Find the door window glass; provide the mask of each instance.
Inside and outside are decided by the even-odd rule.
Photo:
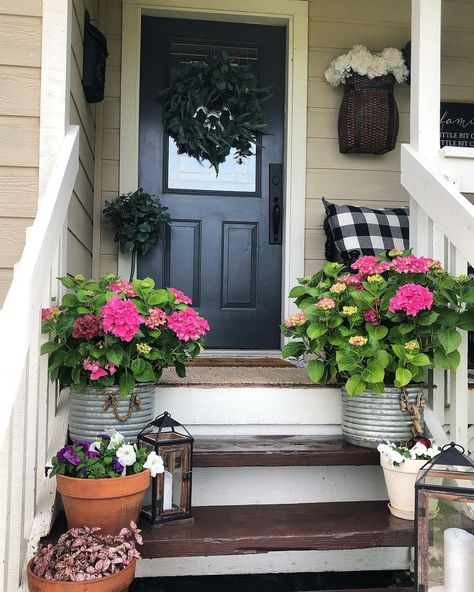
[[[216,177],[215,171],[207,161],[200,162],[184,154],[178,154],[173,138],[168,138],[165,178],[166,182],[165,190],[192,192],[228,192],[235,193],[256,194],[258,190],[257,186],[259,150],[254,148],[254,155],[239,162],[235,158],[235,150],[231,151],[225,162],[219,166],[219,175]],[[195,60],[204,61],[208,58],[225,51],[234,58],[236,63],[243,66],[249,64],[256,73],[258,51],[257,47],[239,47],[183,41],[172,41],[169,46],[170,80],[174,79],[183,65]]]

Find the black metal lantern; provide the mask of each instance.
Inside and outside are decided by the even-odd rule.
[[[151,479],[151,486],[142,508],[141,516],[147,522],[153,526],[172,521],[185,521],[189,523],[193,521],[191,514],[192,462],[193,443],[194,439],[183,425],[172,418],[168,412],[164,412],[141,431],[137,438],[139,445],[145,446],[149,451],[155,451],[163,460],[165,471]]]
[[[474,592],[474,461],[465,455],[462,447],[452,443],[443,448],[441,453],[435,457],[422,468],[415,486],[416,494],[416,592]]]

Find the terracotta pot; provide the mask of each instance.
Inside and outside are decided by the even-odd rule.
[[[414,520],[415,516],[415,485],[420,469],[429,461],[423,460],[415,460],[407,459],[398,467],[392,465],[385,455],[381,454],[380,461],[383,471],[390,502],[389,509],[392,514],[397,517],[408,520]],[[430,502],[430,515],[435,515],[437,512],[437,501],[433,500],[433,506]]]
[[[117,573],[100,579],[83,582],[73,582],[55,581],[47,580],[36,575],[32,572],[31,568],[33,560],[30,560],[27,570],[28,587],[30,592],[128,592],[129,588],[135,577],[136,559],[124,569]]]
[[[149,485],[150,477],[149,469],[140,473],[124,477],[97,479],[81,479],[57,475],[57,489],[61,494],[69,528],[81,526],[100,527],[103,534],[117,535],[123,527],[129,527],[132,520],[137,523],[145,492]]]

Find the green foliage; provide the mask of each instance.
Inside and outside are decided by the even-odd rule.
[[[186,154],[200,161],[207,160],[215,169],[218,175],[219,166],[229,156],[231,149],[236,149],[236,157],[239,161],[252,155],[252,145],[258,143],[258,135],[263,133],[266,126],[263,112],[262,103],[270,98],[271,92],[270,88],[258,88],[256,78],[249,65],[243,66],[237,64],[233,57],[224,52],[208,61],[189,61],[182,69],[170,87],[162,92],[164,129],[176,143],[179,154]],[[215,120],[208,117],[211,112],[223,114]]]
[[[114,233],[114,241],[118,243],[123,254],[132,253],[132,265],[130,280],[134,277],[136,255],[148,255],[162,237],[163,224],[169,221],[169,215],[156,196],[152,196],[140,189],[133,192],[120,196],[111,201],[106,201],[103,213],[110,220]],[[74,285],[67,285],[68,288],[74,288]]]
[[[425,381],[425,371],[436,366],[450,370],[456,369],[460,362],[459,348],[463,330],[474,330],[474,312],[470,307],[474,302],[474,281],[466,276],[452,277],[429,259],[428,272],[400,272],[390,264],[393,259],[410,255],[410,250],[400,254],[381,254],[374,264],[384,263],[381,270],[375,274],[347,272],[341,264],[327,262],[321,271],[311,277],[300,278],[289,294],[301,311],[288,319],[282,326],[282,333],[291,339],[283,349],[283,357],[308,356],[307,372],[310,379],[321,384],[336,381],[344,385],[349,395],[356,395],[366,390],[381,393],[387,385],[402,387],[410,383]],[[390,303],[399,288],[407,284],[415,284],[429,290],[433,296],[432,307],[419,310],[415,315],[402,310],[390,311]]]

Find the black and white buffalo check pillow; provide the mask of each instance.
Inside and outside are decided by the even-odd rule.
[[[337,205],[329,202],[323,198],[326,214],[324,225],[327,237],[326,246],[326,259],[330,261],[340,261],[348,264],[354,261],[359,255],[375,255],[385,250],[409,248],[409,211],[407,207],[374,209],[349,205]]]

